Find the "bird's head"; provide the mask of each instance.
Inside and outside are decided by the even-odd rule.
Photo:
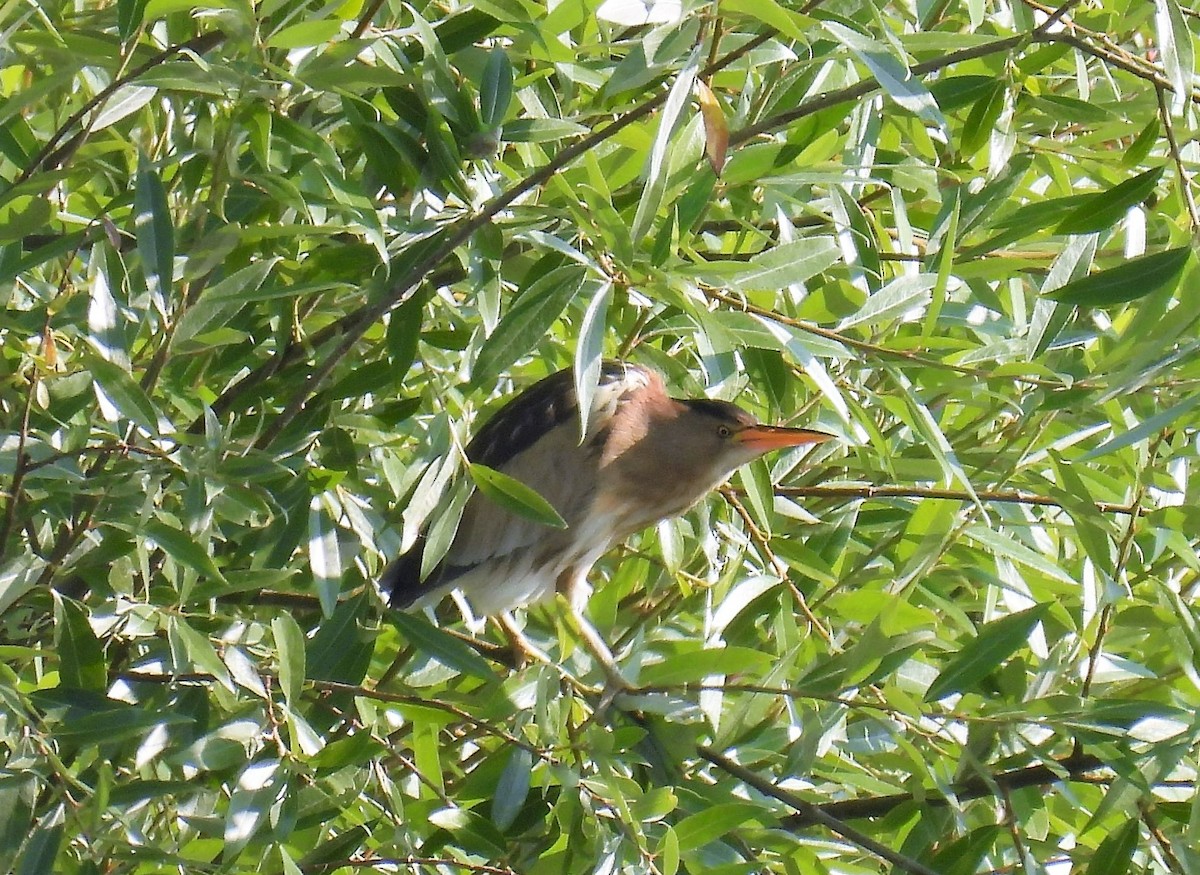
[[[709,399],[680,400],[681,409],[674,428],[678,451],[684,456],[709,466],[715,479],[720,480],[742,465],[770,451],[819,443],[832,439],[833,435],[815,430],[765,425],[745,410],[728,402]]]

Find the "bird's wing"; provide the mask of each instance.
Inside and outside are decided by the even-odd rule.
[[[618,362],[605,362],[593,401],[587,438],[580,444],[578,428],[578,402],[571,370],[564,370],[547,377],[509,402],[480,430],[467,449],[468,458],[515,478],[540,493],[572,527],[582,520],[596,492],[599,464],[610,421],[624,399],[660,379],[656,373],[643,368]],[[556,530],[504,509],[477,492],[468,502],[453,543],[445,559],[444,575],[458,573],[541,542],[555,539]]]

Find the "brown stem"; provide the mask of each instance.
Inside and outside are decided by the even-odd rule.
[[[776,487],[775,493],[779,495],[818,498],[857,498],[870,499],[891,497],[940,500],[973,501],[972,497],[964,491],[958,490],[909,486],[864,485],[816,485],[810,486]],[[1063,507],[1062,503],[1053,498],[1018,490],[979,491],[975,493],[981,501],[1022,504],[1049,507]],[[1096,509],[1101,513],[1128,514],[1140,512],[1138,505],[1113,502],[1095,502]]]

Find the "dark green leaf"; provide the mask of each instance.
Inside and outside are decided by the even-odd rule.
[[[370,596],[366,591],[359,596],[340,601],[331,616],[322,620],[314,636],[308,640],[306,661],[308,677],[317,680],[329,680],[350,684],[358,684],[363,680],[374,648],[375,634],[364,622]]]
[[[147,4],[147,0],[118,0],[117,6],[118,32],[123,40],[128,40],[142,24],[145,9]]]
[[[517,747],[513,749],[502,772],[494,794],[491,813],[493,825],[502,832],[507,830],[516,819],[525,803],[531,785],[532,755],[526,748]]]
[[[562,529],[568,526],[552,505],[532,488],[510,476],[477,463],[471,463],[468,468],[470,476],[481,493],[497,504],[518,515],[547,526]]]
[[[35,829],[30,837],[15,871],[15,875],[43,875],[56,871],[55,861],[62,843],[65,827],[62,822],[53,826],[40,826]]]
[[[965,124],[961,138],[961,150],[968,155],[974,154],[986,146],[995,128],[996,123],[1004,107],[1008,84],[1002,80],[997,80],[989,88],[985,95],[976,102]]]
[[[224,582],[224,577],[209,554],[197,541],[194,536],[160,520],[152,520],[147,522],[143,530],[146,537],[152,540],[173,559],[205,576]]]
[[[278,655],[278,671],[279,683],[287,704],[294,708],[298,706],[305,677],[306,638],[296,621],[286,612],[273,618],[271,622],[272,631]]]
[[[356,825],[337,834],[327,841],[323,841],[302,857],[298,864],[301,870],[306,872],[316,870],[328,864],[341,862],[353,856],[363,845],[370,833],[366,826]]]
[[[765,809],[747,802],[729,802],[712,806],[683,818],[675,827],[680,853],[685,854],[717,839],[747,822],[752,821],[762,824],[774,818]]]
[[[78,603],[66,598],[58,598],[55,605],[56,646],[58,651],[60,680],[62,686],[103,692],[108,686],[108,672],[101,643],[92,629],[86,611]]]
[[[1005,659],[1025,644],[1030,633],[1049,611],[1051,604],[1043,603],[1017,613],[1006,616],[980,627],[977,636],[960,649],[929,687],[923,700],[932,702],[954,693],[970,689],[989,674],[998,668]]]
[[[169,210],[165,189],[157,170],[152,166],[144,154],[139,154],[134,202],[137,243],[147,280],[154,279],[156,291],[165,295],[171,286],[173,276],[174,244],[174,228]]]
[[[486,681],[494,681],[496,677],[486,661],[474,650],[457,638],[430,624],[422,618],[411,614],[397,613],[390,617],[403,636],[416,647],[448,667]]]
[[[481,122],[485,128],[492,128],[502,124],[512,97],[513,81],[512,67],[506,52],[498,47],[490,51],[485,68],[480,90],[480,114]]]
[[[581,265],[572,264],[556,268],[533,282],[519,297],[481,348],[472,373],[473,385],[481,386],[491,382],[503,371],[540,343],[567,305],[579,291],[586,277],[586,271]]]
[[[124,368],[97,356],[89,356],[87,362],[87,366],[93,377],[98,392],[103,394],[105,401],[111,405],[116,414],[140,426],[152,434],[159,434],[158,414],[150,399],[141,387]]]
[[[1135,818],[1126,820],[1117,827],[1116,831],[1108,835],[1100,844],[1087,867],[1086,875],[1126,875],[1130,870],[1131,861],[1138,846],[1140,828],[1139,821]]]
[[[1129,260],[1117,266],[1068,282],[1046,296],[1061,303],[1080,306],[1101,307],[1124,303],[1150,294],[1175,282],[1191,258],[1191,247],[1179,247]]]
[[[1060,222],[1055,232],[1059,234],[1078,234],[1096,232],[1112,226],[1122,218],[1130,208],[1143,202],[1152,195],[1163,171],[1161,166],[1138,175],[1104,192],[1087,195],[1079,205]]]

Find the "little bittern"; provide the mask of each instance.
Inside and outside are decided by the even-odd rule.
[[[670,398],[658,373],[638,365],[605,361],[589,414],[586,438],[580,442],[578,408],[573,371],[563,370],[543,379],[504,405],[478,432],[465,451],[468,458],[522,481],[551,503],[568,525],[565,529],[552,528],[509,511],[477,492],[468,499],[456,534],[445,557],[423,582],[420,578],[423,539],[384,572],[380,585],[397,608],[430,605],[457,588],[479,615],[493,615],[561,593],[567,597],[584,639],[611,677],[619,678],[605,643],[581,615],[589,591],[585,580],[594,562],[629,535],[689,509],[740,466],[772,450],[822,442],[833,436],[818,431],[762,425],[751,414],[728,402],[706,399],[684,400]]]

